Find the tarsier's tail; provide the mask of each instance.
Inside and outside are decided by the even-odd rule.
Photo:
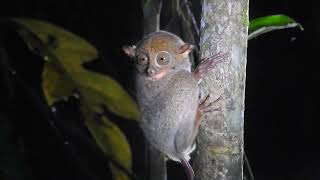
[[[191,165],[190,164],[185,158],[181,158],[181,164],[183,165],[183,169],[184,168],[187,175],[188,180],[194,180],[195,177],[194,172]]]

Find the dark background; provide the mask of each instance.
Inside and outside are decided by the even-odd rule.
[[[318,118],[316,111],[319,106],[318,84],[319,80],[318,59],[320,25],[318,14],[320,9],[315,0],[305,2],[288,0],[278,1],[265,1],[251,0],[250,5],[250,18],[281,13],[288,15],[302,24],[305,30],[294,29],[282,30],[263,35],[255,39],[249,41],[247,71],[246,94],[245,129],[245,148],[253,170],[256,180],[320,180],[320,158]],[[110,173],[106,168],[108,161],[96,146],[78,117],[77,100],[73,99],[58,104],[56,116],[46,107],[40,89],[40,76],[42,64],[41,58],[31,54],[16,34],[8,32],[2,29],[6,35],[2,37],[1,54],[4,46],[8,56],[9,62],[1,62],[0,137],[0,178],[11,179],[64,179],[108,179]],[[131,66],[128,60],[121,51],[121,46],[134,43],[140,39],[142,34],[142,14],[139,1],[90,1],[80,0],[58,1],[50,0],[46,1],[36,0],[13,0],[0,2],[0,17],[30,17],[49,21],[59,25],[85,38],[97,47],[102,57],[86,66],[92,69],[109,75],[117,80],[131,93],[131,87],[129,79]],[[144,171],[142,167],[143,159],[142,155],[143,150],[142,135],[134,123],[120,119],[114,116],[113,118],[126,133],[133,148],[134,158],[134,170],[138,176],[142,176]],[[178,176],[183,177],[184,173],[179,165],[170,162],[169,169],[169,177]],[[7,72],[8,67],[18,72],[14,75]],[[17,150],[23,148],[23,153]]]

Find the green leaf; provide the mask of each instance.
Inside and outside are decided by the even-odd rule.
[[[248,40],[249,40],[260,35],[271,31],[288,28],[299,27],[302,31],[303,29],[303,27],[301,25],[291,18],[285,15],[280,15],[282,14],[278,15],[273,15],[257,18],[250,21],[249,29],[249,33]]]
[[[119,116],[131,119],[138,119],[139,114],[136,104],[117,82],[108,76],[96,73],[88,70],[83,67],[83,63],[91,61],[97,58],[98,54],[95,48],[85,40],[59,27],[46,22],[30,19],[12,19],[18,26],[17,31],[26,42],[31,51],[40,55],[46,60],[44,67],[42,76],[43,80],[43,90],[49,106],[63,98],[78,92],[81,104],[81,111],[85,119],[85,123],[101,149],[110,157],[111,157],[130,172],[132,164],[131,154],[129,145],[125,137],[118,127],[101,114],[103,111],[103,106]],[[114,179],[121,180],[129,179],[126,174],[110,163],[110,165]],[[102,117],[98,123],[96,118],[98,116]]]

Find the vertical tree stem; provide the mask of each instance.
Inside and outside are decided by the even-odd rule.
[[[162,0],[141,0],[142,4],[143,16],[143,25],[144,35],[160,30],[160,15],[162,4]]]
[[[147,174],[147,180],[167,180],[166,162],[163,155],[158,151],[151,146],[150,144],[146,143],[147,145],[147,153],[146,151],[147,159],[146,157],[147,163],[146,161],[147,168],[146,166]]]
[[[166,162],[164,157],[160,152],[155,149],[146,141],[146,161],[147,179],[150,180],[167,180]],[[162,5],[162,0],[142,0],[143,18],[143,25],[144,35],[160,30],[160,16]]]
[[[218,103],[222,111],[209,113],[203,117],[197,140],[197,148],[194,159],[194,167],[197,180],[243,180],[243,149],[244,103],[245,81],[247,39],[248,17],[248,0],[202,0],[202,13],[200,25],[200,29],[201,33],[200,38],[200,54],[202,58],[211,56],[219,52],[226,53],[227,51],[230,55],[225,61],[217,65],[215,69],[204,78],[200,85],[202,89],[202,97],[211,92],[212,101],[221,95],[222,99]]]

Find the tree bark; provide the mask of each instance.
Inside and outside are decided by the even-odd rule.
[[[221,109],[220,111],[208,113],[203,117],[197,139],[197,147],[193,162],[196,178],[199,180],[243,180],[243,151],[244,103],[245,81],[246,59],[247,39],[248,17],[248,0],[202,0],[202,13],[200,25],[200,55],[202,58],[212,56],[219,52],[231,54],[223,62],[218,64],[216,68],[207,75],[200,84],[201,88],[202,97],[206,96],[209,92],[212,101],[220,96],[223,98],[218,103]]]

